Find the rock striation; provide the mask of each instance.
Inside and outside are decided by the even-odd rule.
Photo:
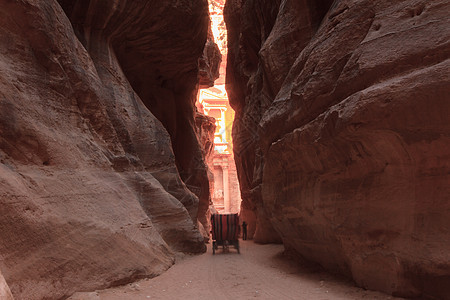
[[[211,66],[218,65],[214,57],[204,57],[204,48],[208,33],[208,5],[206,0],[180,1],[69,1],[0,1],[0,268],[14,296],[18,299],[57,299],[67,297],[76,291],[97,289],[125,283],[138,278],[157,276],[172,265],[175,251],[203,252],[206,248],[196,223],[209,205],[209,186],[195,119],[195,96],[198,85],[198,59],[209,61]],[[209,75],[215,72],[212,66]]]
[[[313,1],[280,0],[276,1],[228,0],[225,9],[229,41],[227,73],[227,90],[236,114],[233,132],[234,147],[244,204],[244,213],[253,213],[257,216],[255,240],[261,242],[278,241],[281,237],[286,249],[350,277],[361,287],[379,290],[399,296],[449,298],[450,272],[450,255],[447,250],[450,242],[450,83],[450,28],[448,24],[449,1],[404,0],[400,1],[331,0]]]

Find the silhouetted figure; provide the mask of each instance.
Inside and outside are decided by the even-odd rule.
[[[246,240],[247,238],[247,224],[245,221],[242,223],[243,235],[243,240]]]

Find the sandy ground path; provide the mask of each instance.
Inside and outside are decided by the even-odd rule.
[[[350,282],[321,271],[299,266],[282,257],[283,245],[257,245],[249,241],[240,241],[241,249],[241,255],[232,247],[228,252],[223,252],[221,248],[212,256],[211,245],[208,245],[208,251],[205,255],[183,257],[171,268],[160,276],[152,279],[144,280],[116,288],[88,293],[79,293],[68,299],[75,300],[113,300],[168,299],[217,299],[221,300],[236,299],[302,299],[315,300],[340,299],[344,300],[353,299],[368,299],[372,300],[391,299],[401,299],[377,292],[367,291],[356,287]]]

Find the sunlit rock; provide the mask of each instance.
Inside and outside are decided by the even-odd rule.
[[[1,272],[0,273],[0,299],[7,300],[13,300],[13,297],[9,288]]]

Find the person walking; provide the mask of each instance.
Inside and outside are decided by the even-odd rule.
[[[246,240],[247,238],[247,224],[244,220],[242,224],[243,234],[243,240]]]

